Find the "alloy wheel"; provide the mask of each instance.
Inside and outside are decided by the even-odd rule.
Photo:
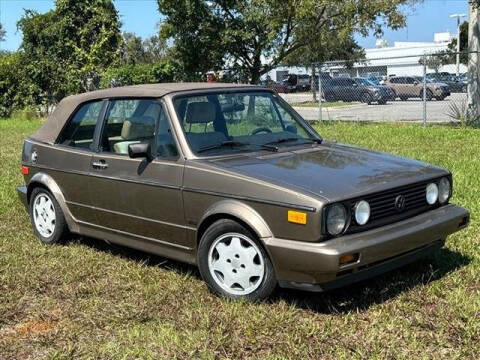
[[[240,233],[229,233],[221,236],[214,240],[210,248],[208,255],[208,266],[211,276],[218,285],[227,292],[233,295],[246,295],[251,293],[257,289],[261,284],[263,280],[265,272],[265,265],[260,250],[252,239]]]
[[[39,234],[45,238],[48,238],[52,236],[55,230],[56,218],[54,205],[52,201],[49,196],[45,193],[39,193],[34,200],[33,209],[33,216],[35,227]]]

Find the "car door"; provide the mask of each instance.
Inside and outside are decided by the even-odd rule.
[[[157,99],[111,99],[108,105],[100,138],[98,152],[93,155],[91,164],[92,192],[97,215],[97,224],[108,231],[138,238],[147,242],[170,244],[182,247],[192,247],[191,243],[187,242],[181,187],[184,165],[179,153],[164,106]],[[152,159],[140,158],[130,158],[128,154],[128,145],[138,143],[150,143]]]
[[[415,78],[411,77],[405,77],[405,82],[404,86],[406,87],[406,92],[409,98],[410,97],[418,97],[419,95],[419,91],[417,88],[417,82]]]
[[[94,223],[96,219],[95,215],[90,210],[92,206],[92,199],[90,195],[90,180],[89,176],[90,166],[94,151],[95,134],[99,131],[99,123],[106,109],[106,101],[100,100],[85,103],[79,106],[75,111],[60,134],[56,142],[54,149],[49,151],[48,156],[48,161],[51,165],[50,174],[59,186],[69,209],[76,221],[84,223]]]

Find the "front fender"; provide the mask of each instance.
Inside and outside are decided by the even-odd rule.
[[[225,214],[237,218],[246,224],[256,233],[259,238],[268,238],[273,237],[273,234],[265,221],[258,212],[246,204],[238,200],[226,199],[212,205],[205,213],[199,223],[201,226],[209,217],[221,214]]]
[[[70,231],[75,232],[80,232],[77,224],[67,205],[63,194],[60,188],[53,178],[49,175],[41,172],[38,172],[31,178],[27,187],[27,198],[30,202],[30,196],[33,189],[38,183],[49,190],[55,198],[61,208]]]

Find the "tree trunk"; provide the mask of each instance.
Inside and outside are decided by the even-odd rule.
[[[316,67],[314,63],[312,66],[311,87],[312,94],[313,100],[314,101],[316,101],[316,90],[318,85],[316,80],[315,79],[316,71]]]
[[[480,103],[480,90],[479,86],[480,76],[480,61],[479,57],[480,43],[480,28],[479,30],[480,16],[479,11],[474,4],[470,4],[469,36],[468,47],[469,45],[468,79],[467,94],[467,102],[470,109],[477,115],[480,113],[479,109]]]

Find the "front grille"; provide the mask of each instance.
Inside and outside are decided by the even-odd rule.
[[[373,194],[369,195],[349,201],[345,205],[349,207],[351,216],[350,223],[346,233],[352,233],[369,229],[402,220],[416,215],[439,206],[438,202],[432,206],[427,203],[426,198],[426,188],[427,184],[438,180],[429,180]],[[371,215],[367,224],[363,226],[356,224],[354,213],[354,206],[358,200],[365,200],[369,202],[371,210]],[[405,200],[404,208],[400,210],[395,205],[397,197],[401,195],[404,196]]]

